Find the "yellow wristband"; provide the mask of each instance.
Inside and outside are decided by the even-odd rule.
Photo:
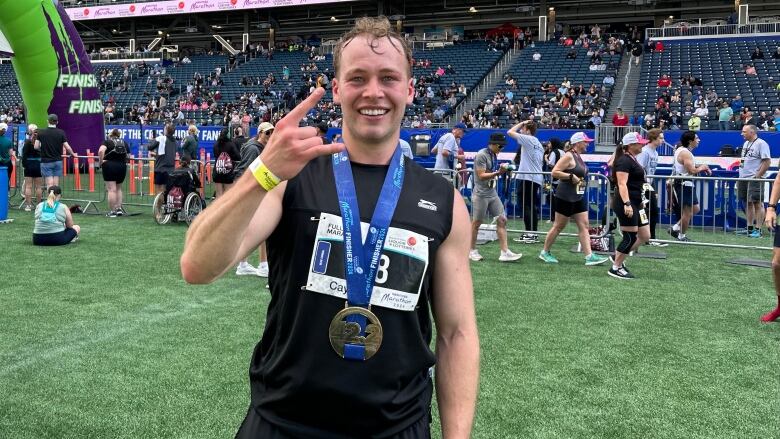
[[[258,156],[250,165],[249,168],[259,185],[266,191],[270,191],[280,183],[281,179],[271,172]]]

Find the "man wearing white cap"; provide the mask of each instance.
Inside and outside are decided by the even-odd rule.
[[[623,136],[622,143],[616,150],[612,170],[617,182],[615,194],[613,200],[613,208],[620,224],[623,239],[616,249],[613,265],[608,274],[613,277],[620,279],[633,279],[634,277],[628,270],[624,263],[625,258],[635,249],[649,240],[650,235],[648,214],[649,202],[644,194],[645,172],[636,157],[648,141],[637,133],[631,132]]]
[[[234,180],[237,181],[249,167],[249,166],[262,152],[270,140],[270,138],[274,131],[274,125],[268,122],[262,122],[258,128],[257,135],[242,145],[240,151],[241,158],[236,168]],[[236,271],[236,275],[253,275],[263,277],[268,277],[268,265],[266,247],[264,242],[259,245],[259,264],[257,268],[251,265],[246,259],[239,262]]]
[[[606,262],[608,258],[594,254],[591,250],[589,228],[588,204],[586,196],[588,168],[581,156],[586,150],[589,143],[593,140],[582,132],[576,132],[570,139],[571,148],[556,164],[552,171],[552,177],[560,180],[555,195],[555,218],[554,223],[547,235],[539,258],[547,263],[558,263],[557,259],[549,251],[560,233],[564,230],[570,219],[574,219],[578,228],[578,236],[582,250],[585,255],[585,265],[597,265]]]

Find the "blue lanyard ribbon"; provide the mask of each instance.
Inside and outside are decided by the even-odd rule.
[[[333,155],[333,170],[343,225],[344,261],[348,305],[367,308],[370,304],[374,284],[385,239],[402,190],[405,168],[404,159],[400,147],[396,147],[372,216],[365,242],[362,242],[361,223],[357,196],[352,171],[347,151],[343,151]],[[344,354],[345,358],[356,360],[364,360],[364,346],[346,344]],[[346,320],[360,324],[361,335],[365,336],[366,318],[360,315],[349,315]]]

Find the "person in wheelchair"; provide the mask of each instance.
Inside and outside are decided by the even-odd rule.
[[[185,220],[189,225],[205,206],[205,202],[197,191],[201,186],[201,182],[196,172],[190,166],[190,158],[186,156],[180,160],[181,167],[169,173],[165,191],[160,194],[155,198],[154,207],[155,220],[160,224],[165,224],[172,218],[176,221]]]

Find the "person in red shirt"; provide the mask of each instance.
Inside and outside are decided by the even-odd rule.
[[[663,52],[664,50],[664,46],[662,42],[661,41],[657,41],[655,44],[654,49],[656,52]]]
[[[671,86],[671,80],[668,76],[668,75],[663,74],[661,77],[657,82],[657,86],[660,87],[665,87],[667,88]]]
[[[617,108],[617,113],[613,115],[612,119],[612,123],[615,127],[614,132],[614,139],[621,139],[623,135],[627,132],[625,127],[627,127],[629,123],[629,119],[627,115],[623,112],[622,108]]]

